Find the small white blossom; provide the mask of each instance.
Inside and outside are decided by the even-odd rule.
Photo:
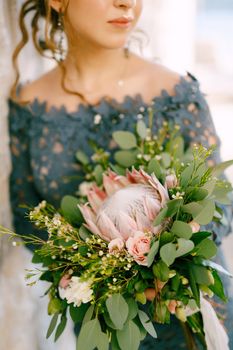
[[[92,298],[93,291],[91,287],[92,282],[90,280],[88,281],[81,282],[80,278],[75,276],[73,276],[67,288],[59,288],[59,293],[61,298],[63,299],[67,299],[67,303],[69,304],[73,303],[74,305],[78,307],[83,303],[88,303]]]

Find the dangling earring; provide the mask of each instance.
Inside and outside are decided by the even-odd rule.
[[[124,48],[124,54],[125,58],[129,58],[130,54],[129,45],[127,44]]]
[[[65,57],[64,38],[65,40],[64,25],[64,13],[61,11],[59,11],[58,18],[57,27],[59,28],[57,29],[59,37],[57,45],[56,55],[55,59],[60,62],[64,61]]]

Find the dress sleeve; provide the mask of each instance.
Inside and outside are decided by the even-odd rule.
[[[190,144],[199,143],[206,147],[216,144],[218,146],[209,160],[209,165],[213,165],[221,162],[220,151],[221,142],[217,134],[206,98],[199,88],[199,84],[195,77],[188,73],[188,78],[184,79],[184,84],[178,88],[177,94],[174,98],[179,105],[178,113],[175,117],[177,123],[180,118],[181,129],[186,140]],[[222,208],[223,212],[222,224],[214,222],[204,227],[213,231],[216,236],[216,243],[221,243],[223,237],[231,232],[231,226],[233,215],[232,205],[218,205]],[[227,178],[223,175],[225,179]]]
[[[9,103],[9,119],[8,126],[9,124],[10,144],[12,168],[9,183],[10,181],[10,197],[14,228],[17,234],[24,235],[34,234],[42,238],[47,238],[44,232],[37,230],[27,217],[28,207],[36,206],[42,199],[34,186],[33,176],[30,164],[30,151],[29,153],[30,143],[29,132],[32,115],[30,111],[27,107],[23,107],[10,100]],[[27,247],[33,250],[35,248],[32,244]]]

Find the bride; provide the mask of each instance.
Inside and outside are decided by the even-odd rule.
[[[28,0],[23,3],[20,15],[22,38],[14,53],[13,62],[17,71],[17,58],[27,41],[28,32],[25,26],[25,18],[28,13],[33,15],[30,29],[35,47],[40,55],[50,55],[57,63],[56,67],[36,80],[23,86],[19,85],[19,73],[11,90],[11,97],[9,101],[9,125],[12,162],[12,172],[10,178],[10,194],[15,230],[20,234],[28,234],[32,233],[45,236],[43,232],[37,231],[25,217],[26,210],[21,206],[26,204],[34,206],[44,199],[58,207],[63,194],[72,194],[76,192],[83,175],[75,160],[75,154],[78,149],[91,153],[90,141],[97,141],[103,147],[112,147],[111,135],[113,130],[132,129],[136,119],[141,118],[145,110],[152,105],[156,109],[155,127],[159,127],[164,120],[173,119],[180,127],[187,144],[198,143],[208,146],[219,142],[207,104],[195,77],[189,74],[182,76],[157,63],[153,63],[131,52],[127,44],[129,38],[140,16],[143,5],[143,0]],[[147,337],[143,342],[140,349],[185,349],[185,339],[180,325],[174,320],[173,324],[157,326],[158,340]],[[223,208],[229,223],[221,227],[215,224],[213,228],[218,242],[229,232],[231,216],[229,208]],[[225,324],[230,335],[233,306],[229,307],[225,317]],[[37,312],[30,321],[37,322],[41,315]],[[219,154],[215,152],[212,162],[219,161]],[[18,308],[16,295],[13,307]],[[219,349],[217,343],[213,349]],[[22,317],[26,316],[22,309]],[[32,303],[38,301],[30,299]]]

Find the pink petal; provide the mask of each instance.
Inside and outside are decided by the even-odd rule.
[[[90,192],[89,190],[88,197],[88,201],[89,201],[91,206],[95,212],[96,213],[103,203],[106,197],[106,196],[105,192],[101,191],[96,185]]]
[[[116,177],[115,179],[113,179],[105,174],[104,173],[103,180],[103,184],[106,192],[108,196],[109,196],[113,195],[116,191],[122,188],[122,186],[116,181]]]
[[[143,203],[145,212],[148,217],[150,221],[153,221],[156,217],[160,211],[161,210],[161,206],[158,200],[156,199],[154,199],[148,196],[147,195],[144,199]]]
[[[86,205],[78,205],[79,208],[85,220],[85,221],[90,220],[94,222],[96,221],[96,216],[93,211],[88,205],[89,204],[84,204]]]
[[[137,212],[136,215],[137,228],[141,231],[150,230],[152,226],[152,224],[149,219],[150,218],[148,218],[142,213]]]
[[[119,214],[119,218],[117,224],[119,230],[122,237],[126,240],[131,236],[132,236],[137,229],[138,229],[136,221],[124,212],[120,210]]]
[[[105,213],[103,210],[100,215],[99,215],[97,219],[97,223],[98,227],[101,232],[102,236],[105,236],[106,241],[110,241],[116,238],[120,238],[121,236],[120,232],[117,229],[113,223]]]

